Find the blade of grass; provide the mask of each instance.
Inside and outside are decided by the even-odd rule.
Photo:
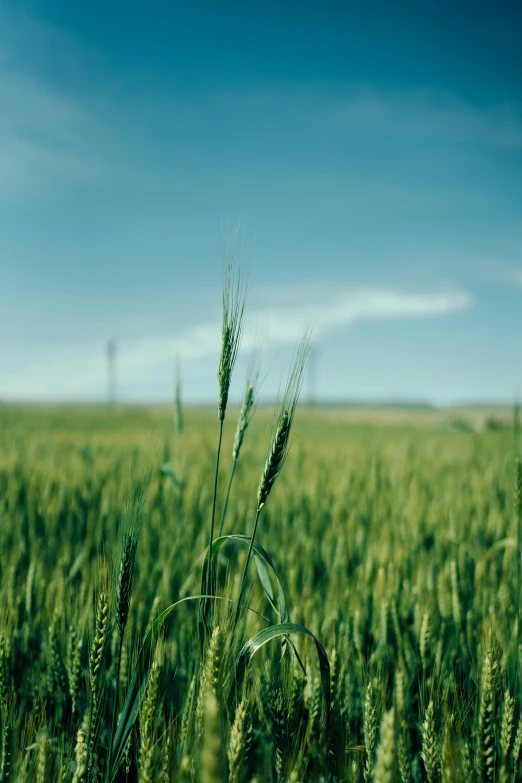
[[[289,612],[285,597],[284,591],[279,579],[273,562],[267,551],[258,543],[254,541],[252,544],[257,569],[261,584],[272,606],[279,614],[281,622],[287,622],[289,619]],[[250,537],[239,534],[231,534],[215,539],[212,548],[212,560],[215,561],[222,546],[228,542],[234,542],[250,546],[251,542]],[[268,572],[267,565],[276,580],[278,595],[278,607],[274,607],[274,595]],[[205,571],[208,567],[209,559],[209,550],[207,550],[203,567]]]
[[[328,657],[322,645],[311,631],[302,625],[287,622],[271,626],[260,631],[247,641],[238,654],[236,660],[236,673],[239,680],[243,678],[246,669],[253,658],[261,648],[274,639],[287,636],[296,633],[310,637],[314,642],[318,656],[325,709],[326,726],[328,725],[330,713],[330,666]]]

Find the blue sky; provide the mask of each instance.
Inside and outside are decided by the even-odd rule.
[[[321,399],[420,399],[443,403],[489,400],[509,401],[522,392],[522,54],[519,42],[522,14],[519,3],[342,3],[64,2],[2,2],[0,15],[0,399],[101,400],[106,396],[104,344],[112,337],[118,344],[118,394],[121,401],[169,400],[175,360],[181,364],[185,398],[196,402],[216,399],[222,239],[239,220],[240,256],[252,267],[245,340],[234,389],[238,393],[256,335],[266,343],[264,395],[272,396],[303,323],[310,315],[314,323],[316,393]]]

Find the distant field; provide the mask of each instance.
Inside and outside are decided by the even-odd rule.
[[[514,493],[516,444],[509,409],[298,408],[287,461],[260,518],[256,539],[271,557],[293,621],[309,629],[325,649],[322,671],[312,638],[286,630],[304,666],[288,646],[281,661],[281,636],[258,650],[243,672],[236,658],[244,642],[280,619],[277,584],[269,568],[273,607],[252,562],[244,601],[259,614],[245,609],[233,634],[230,603],[217,599],[214,617],[203,637],[199,601],[190,601],[173,611],[167,633],[148,652],[141,702],[135,701],[135,723],[113,765],[108,750],[128,692],[141,643],[152,621],[174,601],[200,593],[202,557],[207,545],[217,436],[216,410],[184,408],[181,428],[171,408],[23,407],[0,405],[0,709],[2,734],[0,780],[267,781],[516,781],[522,753],[519,617],[520,578],[516,553],[522,479]],[[271,409],[260,408],[247,431],[230,496],[223,532],[250,535],[260,474],[265,458]],[[118,678],[119,619],[125,525],[142,516]],[[236,540],[223,545],[217,569],[217,595],[236,600],[246,548]],[[229,474],[237,410],[230,408],[226,416],[216,515],[219,524]],[[159,471],[168,462],[173,478]]]
[[[304,403],[300,407],[300,418],[305,420],[319,418],[324,421],[344,422],[358,424],[423,427],[452,428],[463,422],[476,429],[482,429],[492,422],[504,427],[511,427],[513,423],[513,407],[496,405],[478,405],[435,407],[420,405],[322,405],[310,406]],[[45,426],[54,421],[63,426],[73,426],[81,422],[106,420],[107,415],[111,416],[115,427],[119,421],[125,428],[131,421],[145,425],[148,420],[160,421],[169,426],[173,419],[173,408],[169,405],[119,405],[112,408],[102,405],[72,405],[60,406],[36,404],[28,405],[0,404],[0,414],[4,423],[15,417],[32,417],[41,425]],[[186,406],[185,411],[190,421],[214,422],[216,415],[215,406]],[[258,409],[257,418],[265,420],[271,418],[275,406],[267,404]],[[238,409],[231,405],[228,420],[233,430]]]

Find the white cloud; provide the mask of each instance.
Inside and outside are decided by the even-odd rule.
[[[297,291],[290,289],[284,295],[287,299],[287,306],[276,305],[262,308],[257,315],[261,323],[268,324],[272,340],[279,343],[287,343],[297,339],[307,318],[311,318],[316,339],[321,339],[327,335],[329,331],[345,327],[357,321],[374,319],[419,318],[432,317],[468,308],[472,302],[469,294],[461,292],[427,294],[410,293],[384,289],[360,289],[340,291],[327,288],[319,289],[306,288]]]
[[[331,334],[361,320],[372,320],[430,318],[464,310],[471,306],[471,296],[465,292],[413,293],[382,289],[339,289],[306,287],[263,292],[264,303],[252,308],[246,325],[242,347],[246,352],[256,344],[260,329],[268,330],[268,341],[271,346],[295,345],[306,322],[311,320],[314,328],[313,340],[327,340]],[[70,345],[61,352],[55,347],[53,356],[40,356],[19,364],[17,371],[0,379],[0,395],[7,398],[74,399],[102,397],[105,391],[105,357],[98,344],[79,356]],[[220,345],[220,322],[202,323],[176,335],[153,336],[119,345],[118,371],[121,388],[145,388],[149,377],[153,378],[159,367],[172,366],[176,356],[185,366],[210,358],[217,359]],[[157,396],[157,389],[151,388],[151,396]],[[171,390],[165,389],[165,398]]]

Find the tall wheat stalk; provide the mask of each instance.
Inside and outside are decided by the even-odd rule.
[[[304,371],[310,348],[310,328],[307,327],[303,333],[296,350],[278,414],[275,420],[269,444],[268,453],[258,487],[256,512],[251,536],[242,574],[234,618],[234,629],[237,625],[245,582],[261,512],[265,505],[276,480],[282,469],[289,450],[291,429],[304,375]]]
[[[237,422],[232,451],[232,465],[224,501],[220,526],[219,531],[219,538],[222,534],[231,488],[235,473],[236,468],[244,438],[252,417],[254,413],[260,369],[259,360],[256,355],[248,372],[240,410]]]
[[[118,635],[118,642],[116,666],[116,677],[112,716],[111,743],[111,755],[119,706],[119,694],[121,665],[125,631],[129,614],[133,577],[144,509],[145,497],[145,490],[148,476],[144,475],[133,485],[131,497],[128,503],[122,522],[120,534],[120,552],[116,576],[115,609],[115,616]]]
[[[219,428],[215,467],[211,519],[209,537],[209,567],[203,573],[202,594],[213,596],[215,592],[215,585],[214,566],[212,558],[212,546],[214,539],[214,532],[219,468],[224,422],[227,408],[230,386],[242,336],[247,288],[247,284],[243,280],[240,269],[234,264],[234,252],[237,235],[236,231],[229,246],[228,255],[224,258],[223,271],[223,288],[222,303],[223,307],[222,322],[222,339],[220,360],[218,372],[218,412]],[[209,602],[205,601],[203,606],[206,620],[208,620]]]

